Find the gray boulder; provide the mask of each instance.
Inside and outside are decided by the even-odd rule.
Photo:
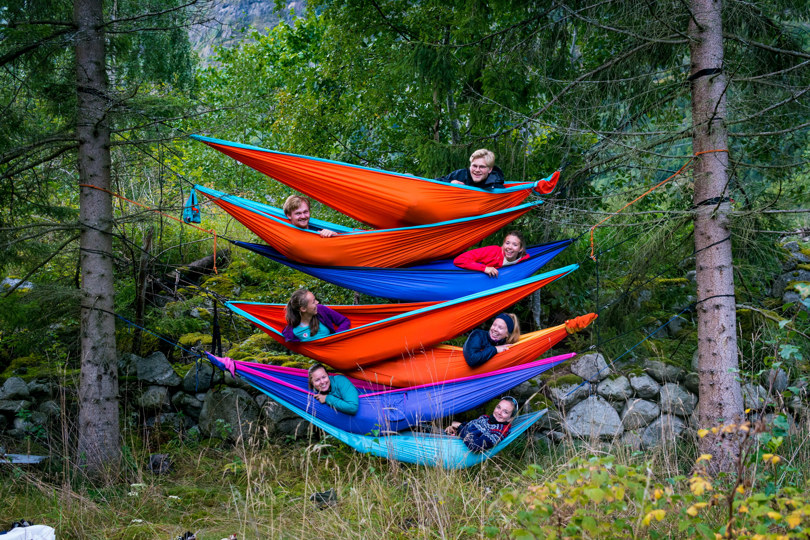
[[[310,423],[300,418],[293,418],[281,421],[280,423],[276,425],[276,430],[283,435],[291,437],[295,439],[303,438],[307,437]]]
[[[687,325],[691,322],[680,316],[675,316],[669,320],[667,325],[665,328],[666,333],[671,337],[677,336],[683,329]]]
[[[627,402],[624,409],[621,414],[622,425],[625,430],[634,430],[648,425],[660,416],[661,410],[659,406],[653,402],[641,399],[634,399]]]
[[[742,385],[742,392],[745,408],[757,411],[762,410],[772,404],[772,401],[766,389],[760,385],[756,385],[749,383]]]
[[[633,390],[627,377],[623,376],[620,376],[614,379],[606,379],[600,382],[597,388],[597,393],[601,396],[609,400],[616,401],[624,401],[632,396]]]
[[[784,249],[791,253],[801,252],[801,247],[797,241],[789,241],[782,245]]]
[[[169,403],[169,394],[168,390],[165,386],[151,385],[146,388],[137,399],[137,403],[140,408],[146,411],[158,411],[168,407]]]
[[[199,419],[203,404],[203,401],[192,395],[182,392],[176,392],[171,399],[172,406],[186,414],[195,420]]]
[[[799,269],[784,273],[775,280],[772,287],[771,296],[778,298],[782,297],[789,282],[796,281],[806,282],[810,281],[810,270]]]
[[[684,387],[690,392],[694,394],[699,394],[699,375],[696,373],[688,373],[684,378],[683,383]]]
[[[38,379],[31,381],[27,384],[29,395],[38,398],[43,398],[47,399],[52,397],[54,394],[54,385],[47,381],[41,381]]]
[[[770,369],[763,372],[760,377],[762,385],[767,389],[770,389],[771,393],[775,395],[780,394],[786,390],[788,386],[788,375],[784,370],[780,368]]]
[[[60,416],[61,410],[60,406],[56,402],[52,400],[47,401],[43,402],[38,406],[37,410],[42,413],[49,417],[54,418]]]
[[[118,363],[118,372],[120,377],[133,377],[138,375],[138,366],[142,359],[141,357],[131,353],[122,353],[118,358],[117,365]]]
[[[589,394],[589,384],[568,384],[549,388],[550,395],[555,405],[560,409],[565,411],[569,410],[575,405],[587,397]]]
[[[33,402],[26,400],[0,400],[0,413],[15,415],[23,409],[28,410],[32,410]]]
[[[208,361],[203,362],[197,362],[186,374],[183,380],[182,386],[184,391],[190,393],[194,393],[205,392],[211,388],[214,383],[214,368]]]
[[[577,357],[571,364],[570,368],[573,373],[592,383],[598,382],[606,378],[611,372],[601,353],[589,353]]]
[[[660,392],[660,406],[662,413],[672,414],[683,417],[687,417],[693,412],[698,401],[697,396],[687,391],[679,385],[672,383],[667,383],[662,388]]]
[[[644,399],[655,399],[659,394],[661,387],[653,378],[646,374],[635,376],[630,376],[629,381],[632,388],[637,396]]]
[[[175,372],[163,353],[159,351],[139,360],[137,364],[137,376],[139,380],[151,384],[172,387],[180,385],[182,380]]]
[[[538,429],[555,430],[561,430],[564,423],[564,418],[558,410],[553,408],[548,408],[546,414],[538,421],[537,425]]]
[[[250,437],[258,427],[258,421],[260,413],[258,405],[246,391],[238,388],[225,388],[220,391],[210,392],[206,395],[200,415],[199,426],[202,433],[207,436],[235,441],[244,440]]]
[[[641,437],[644,448],[652,448],[664,442],[672,442],[685,431],[687,427],[684,421],[675,415],[663,414],[646,428],[643,432]]]
[[[659,361],[651,360],[647,360],[644,364],[644,370],[657,381],[661,383],[672,382],[679,382],[684,377],[686,372],[682,368]]]
[[[622,434],[623,429],[619,415],[610,403],[598,396],[591,396],[572,407],[565,420],[565,426],[568,433],[575,437],[587,438],[612,439]]]
[[[641,450],[643,445],[641,436],[635,432],[625,431],[620,440],[620,444],[632,450]]]
[[[0,388],[0,400],[23,400],[30,397],[28,386],[22,378],[18,377],[9,377]]]

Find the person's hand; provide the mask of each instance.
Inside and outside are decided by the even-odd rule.
[[[460,422],[455,421],[457,422],[452,422],[450,426],[449,426],[445,429],[445,433],[449,435],[456,435],[457,433],[457,428],[461,425]]]
[[[496,350],[499,353],[508,350],[512,346],[509,344],[503,344],[505,345],[501,345],[495,346]]]
[[[326,398],[327,396],[323,394],[319,393],[314,396],[321,404],[325,404]]]
[[[456,180],[451,180],[450,184],[455,184],[464,185],[464,182]]]
[[[498,269],[494,267],[487,266],[484,271],[488,276],[493,278],[497,278],[499,274]]]
[[[338,235],[339,234],[334,231],[333,231],[326,229],[322,229],[319,234],[321,237],[326,238],[333,237]]]

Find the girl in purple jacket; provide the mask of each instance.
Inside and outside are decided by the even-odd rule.
[[[454,264],[458,267],[466,269],[484,272],[490,277],[497,278],[499,268],[521,262],[529,258],[525,248],[525,242],[522,235],[519,231],[510,231],[506,236],[501,246],[493,245],[474,249],[461,254],[454,259]]]
[[[295,341],[308,341],[324,337],[331,334],[349,329],[350,325],[349,319],[332,309],[320,304],[312,292],[305,288],[300,288],[293,293],[285,309],[285,317],[288,324],[281,333],[288,342]]]

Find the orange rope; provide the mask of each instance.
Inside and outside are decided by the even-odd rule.
[[[142,207],[157,213],[186,225],[190,226],[194,228],[213,235],[213,253],[214,257],[213,262],[213,268],[215,273],[218,274],[216,261],[217,257],[217,233],[212,229],[205,229],[189,223],[161,211],[147,206],[134,200],[130,199],[106,189],[97,186],[86,184],[79,184],[80,187],[85,187],[94,189],[105,192],[118,198]]]
[[[616,212],[613,214],[605,218],[590,228],[590,245],[591,251],[590,258],[596,262],[596,258],[594,252],[594,230],[600,225],[605,222],[646,196],[653,191],[678,175],[682,172],[699,156],[703,154],[718,152],[728,152],[728,149],[715,149],[713,150],[708,150],[695,153],[677,172],[651,188],[644,193],[628,203]]]

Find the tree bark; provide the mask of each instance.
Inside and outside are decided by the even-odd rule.
[[[709,152],[715,150],[727,150],[726,109],[726,77],[723,71],[722,7],[720,0],[691,0],[691,15],[689,29],[691,60],[693,134],[693,150],[697,156],[694,169],[694,202],[696,209],[694,224],[696,260],[699,378],[699,423],[704,429],[719,424],[743,421],[743,402],[737,370],[738,366],[732,249],[729,230],[728,165],[728,151]],[[721,437],[710,434],[700,441],[701,452],[712,455],[711,472],[734,471],[739,454],[739,439],[734,436]]]
[[[120,464],[120,438],[114,308],[114,283],[112,249],[112,206],[110,194],[104,191],[110,189],[110,133],[107,116],[108,102],[105,38],[102,28],[103,20],[102,0],[74,0],[74,21],[76,28],[76,66],[78,165],[80,183],[95,187],[80,187],[80,199],[82,300],[81,305],[81,369],[79,393],[79,422],[78,461],[92,480],[114,479]]]

